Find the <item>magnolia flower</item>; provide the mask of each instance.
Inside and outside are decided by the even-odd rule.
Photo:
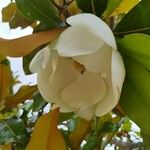
[[[48,102],[55,103],[57,108],[59,106],[62,112],[74,112],[79,115],[79,116],[88,120],[92,118],[94,115],[101,116],[107,113],[113,109],[116,105],[119,99],[121,93],[122,85],[124,80],[125,72],[124,68],[123,61],[116,47],[116,43],[112,32],[108,26],[102,20],[95,16],[91,14],[80,14],[68,18],[67,22],[70,26],[65,30],[48,46],[41,50],[37,54],[33,59],[30,65],[30,70],[34,73],[38,73],[38,87],[41,94]]]

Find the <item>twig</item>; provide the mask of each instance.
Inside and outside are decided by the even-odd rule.
[[[71,0],[66,4],[69,5],[75,0]]]
[[[147,28],[137,29],[129,31],[119,32],[113,33],[116,35],[124,35],[133,33],[138,32],[147,31],[145,30],[150,30],[150,27],[145,27]]]

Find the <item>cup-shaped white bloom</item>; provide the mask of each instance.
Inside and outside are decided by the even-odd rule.
[[[33,59],[30,65],[30,70],[34,73],[38,73],[38,87],[41,94],[48,102],[55,103],[56,107],[60,107],[61,111],[66,112],[76,112],[79,116],[88,120],[92,118],[94,115],[101,116],[107,113],[113,109],[116,105],[119,99],[121,93],[122,85],[124,80],[125,72],[122,58],[117,50],[116,45],[115,39],[112,32],[105,22],[104,22],[97,17],[91,14],[80,14],[68,18],[67,23],[71,25],[65,30],[48,46],[41,50]]]

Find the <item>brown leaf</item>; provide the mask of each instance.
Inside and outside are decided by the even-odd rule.
[[[32,136],[28,145],[27,146],[26,150],[66,150],[66,146],[63,137],[57,127],[58,122],[59,110],[60,109],[56,109],[40,117],[35,126],[35,128],[33,132]]]
[[[0,64],[0,102],[2,99],[3,101],[5,97],[9,95],[9,90],[11,79],[11,71],[9,66],[4,64]]]
[[[26,100],[31,98],[34,93],[38,90],[36,85],[34,86],[30,86],[26,85],[28,86],[23,86],[19,89],[17,93],[11,96],[5,98],[5,106],[8,107],[14,107],[18,105],[20,103],[24,102]]]
[[[81,143],[86,136],[90,130],[91,125],[91,121],[87,121],[83,119],[79,118],[75,129],[70,135],[69,137],[71,145],[73,146],[73,149],[78,150],[80,146]]]
[[[11,29],[16,29],[14,28],[21,27],[23,29],[33,24],[34,22],[26,18],[22,15],[21,14],[19,11],[20,10],[16,10],[15,14],[14,15],[9,22],[9,25]]]
[[[11,150],[11,145],[9,144],[5,144],[7,145],[0,145],[0,150]]]
[[[30,35],[15,39],[9,40],[0,38],[0,54],[2,54],[4,56],[17,57],[21,57],[26,55],[33,51],[36,48],[41,45],[51,41],[60,33],[64,30],[62,29],[55,29],[50,31],[44,32],[35,33],[31,35]]]
[[[9,22],[10,19],[11,21],[11,19],[14,15],[16,11],[17,8],[15,3],[11,2],[11,3],[7,5],[7,6],[2,9],[2,21],[5,22]]]

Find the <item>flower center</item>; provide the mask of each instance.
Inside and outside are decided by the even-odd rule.
[[[79,71],[80,71],[80,72],[82,75],[85,71],[85,66],[84,65],[79,63],[76,61],[74,61],[74,68]]]

